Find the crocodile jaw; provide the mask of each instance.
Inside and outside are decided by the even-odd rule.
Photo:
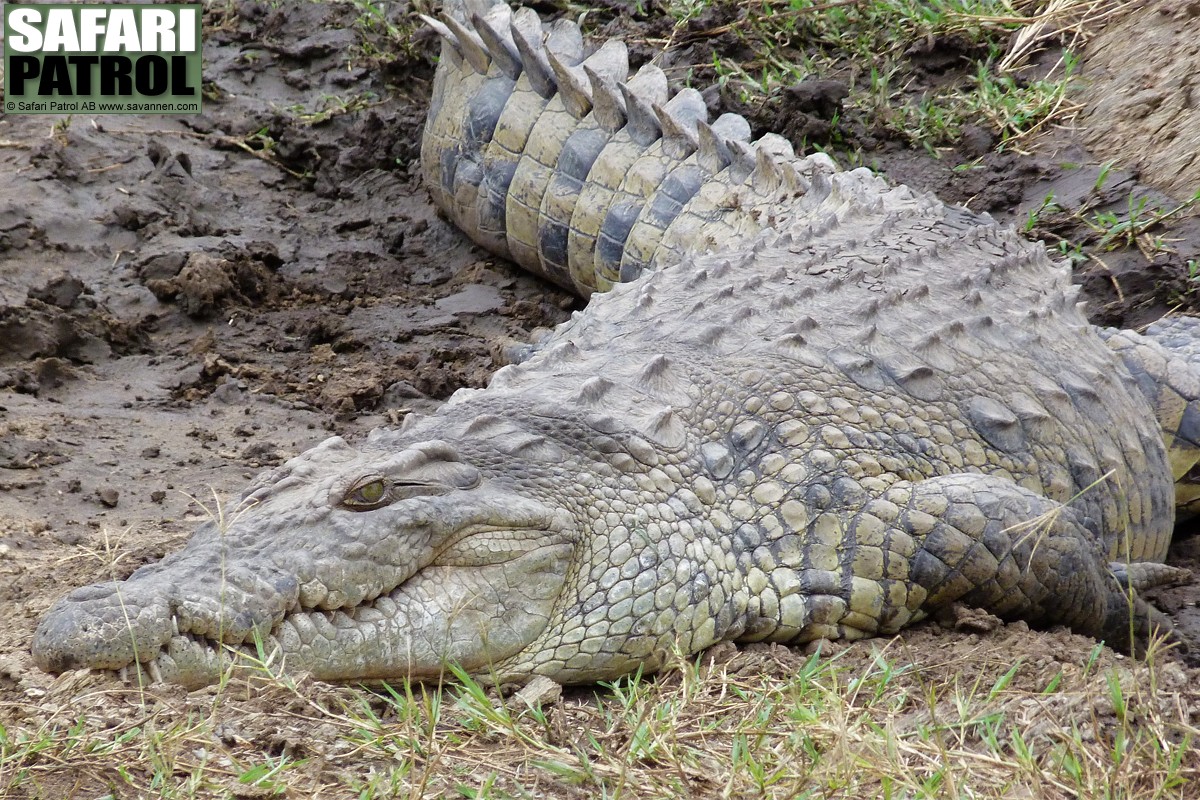
[[[447,672],[447,664],[455,664],[472,673],[495,674],[502,662],[535,640],[547,625],[574,547],[562,542],[537,546],[504,563],[479,567],[427,567],[391,592],[359,606],[333,611],[297,609],[285,615],[269,634],[249,643],[233,644],[178,630],[178,618],[168,618],[165,627],[154,624],[161,618],[146,613],[147,623],[136,628],[116,604],[120,619],[114,624],[105,622],[77,599],[66,598],[37,630],[33,648],[38,666],[52,673],[82,667],[123,671],[137,662],[154,679],[193,688],[214,683],[240,654],[252,663],[263,661],[273,670],[306,671],[319,679],[339,681],[417,680],[438,679]],[[88,650],[88,630],[117,631],[116,636],[93,642]]]
[[[157,649],[144,642],[135,661],[152,680],[196,688],[213,683],[241,657],[241,665],[265,664],[271,671],[307,672],[319,679],[335,681],[436,680],[446,675],[448,663],[473,673],[507,679],[501,664],[536,639],[546,628],[573,546],[563,543],[540,546],[504,563],[481,568],[429,567],[396,589],[368,604],[337,611],[298,610],[286,615],[269,635],[251,644],[233,645],[174,630]],[[74,667],[112,668],[126,676],[134,661],[121,664],[113,658],[89,662],[54,647],[55,628],[43,625],[33,648],[40,667],[55,672]],[[78,615],[57,614],[49,618],[78,632]]]
[[[211,522],[201,527],[183,551],[139,570],[126,580],[80,588],[58,602],[36,629],[32,648],[37,666],[54,673],[76,668],[119,670],[140,663],[152,677],[193,687],[217,681],[233,653],[261,657],[290,671],[311,671],[316,677],[346,681],[438,677],[452,661],[473,672],[485,672],[541,635],[560,592],[574,548],[570,516],[508,487],[477,479],[467,488],[408,498],[365,512],[336,507],[345,487],[363,474],[387,474],[398,481],[459,475],[474,468],[458,460],[437,461],[449,448],[444,442],[418,442],[400,453],[361,452],[333,439],[263,478],[246,497],[252,503],[223,527]]]

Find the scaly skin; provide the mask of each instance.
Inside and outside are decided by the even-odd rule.
[[[664,142],[631,146],[645,131],[609,131],[562,92],[547,100],[533,89],[545,76],[504,75],[497,54],[484,75],[470,67],[460,28],[439,69],[423,158],[434,199],[476,239],[586,293],[628,270],[643,276],[603,294],[541,344],[527,362],[499,370],[486,390],[460,391],[440,411],[351,445],[335,437],[259,478],[224,524],[201,527],[185,549],[118,582],[77,589],[52,608],[35,633],[33,652],[42,669],[121,669],[138,662],[152,677],[196,686],[217,679],[229,652],[252,651],[256,640],[288,669],[344,681],[439,677],[451,661],[489,680],[522,680],[539,673],[567,683],[611,679],[723,641],[805,641],[890,634],[955,601],[1041,624],[1061,623],[1129,650],[1166,623],[1135,591],[1182,575],[1162,565],[1178,506],[1191,510],[1200,416],[1193,325],[1166,324],[1155,338],[1091,328],[1076,307],[1068,273],[1010,229],[859,171],[832,173],[828,159],[768,158],[728,137],[705,150]],[[555,156],[577,129],[609,133],[628,164],[656,162],[657,184],[614,179],[602,147],[587,177],[608,175],[582,211],[565,201],[578,188]],[[572,250],[570,242],[614,232],[594,212],[632,202],[654,208],[670,175],[693,167],[707,177],[673,215],[641,218],[604,254]],[[482,106],[502,122],[511,102],[525,109],[527,134],[479,120]],[[492,148],[488,127],[507,141],[507,156]]]

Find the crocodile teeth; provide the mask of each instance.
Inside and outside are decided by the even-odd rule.
[[[487,74],[491,63],[490,55],[479,36],[451,15],[443,12],[442,20],[445,25],[455,37],[465,61],[472,69],[481,74]]]
[[[507,5],[498,5],[494,7],[500,11],[493,15],[494,19],[476,14],[472,16],[472,24],[495,64],[505,75],[514,80],[518,78],[523,69],[520,54],[512,38],[511,29],[512,12]]]

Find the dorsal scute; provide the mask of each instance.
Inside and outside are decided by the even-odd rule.
[[[577,25],[566,19],[558,19],[544,26],[545,33],[544,37],[545,49],[559,58],[562,62],[573,66],[578,64],[583,60],[584,46],[581,32]]]
[[[454,15],[447,13],[442,13],[442,21],[445,26],[454,36],[466,63],[470,65],[472,69],[481,74],[486,74],[489,70],[491,63],[491,57],[483,41],[471,26],[461,21]]]
[[[513,39],[511,27],[512,21],[512,10],[505,4],[497,4],[486,15],[473,14],[471,20],[476,32],[496,65],[505,75],[514,80],[518,78],[523,69],[520,54]]]
[[[453,175],[453,190],[431,189],[440,206],[452,202],[452,216],[478,243],[584,295],[677,261],[682,256],[745,239],[750,256],[756,252],[749,241],[765,227],[787,230],[794,203],[807,197],[819,205],[827,157],[797,159],[788,140],[772,133],[751,141],[751,125],[740,115],[726,113],[710,121],[704,96],[691,87],[673,92],[661,67],[647,63],[630,76],[628,48],[619,40],[606,40],[589,49],[576,23],[565,18],[545,23],[531,9],[499,7],[458,13],[454,22],[436,23],[449,51],[461,54],[464,64],[458,68],[472,99],[447,108],[467,108],[466,123],[475,126],[485,99],[503,94],[489,85],[508,81],[512,110],[497,128],[496,142],[482,143],[480,153],[447,149],[464,123],[448,119],[440,131],[435,118],[431,124],[443,143],[423,157],[428,173],[443,183]],[[477,216],[457,212],[474,186],[479,198]],[[529,98],[535,93],[545,100],[540,105]],[[487,60],[487,73],[477,72]]]
[[[624,42],[617,40],[607,40],[593,53],[581,62],[581,66],[592,71],[598,75],[610,77],[615,81],[626,81],[629,77],[629,64],[628,49]]]
[[[559,94],[566,109],[575,119],[582,119],[592,109],[592,100],[589,81],[582,67],[569,64],[553,51],[548,50],[546,56],[556,81]]]
[[[624,127],[627,121],[624,97],[618,88],[619,82],[608,75],[596,71],[585,62],[583,68],[590,82],[593,105],[593,116],[604,130],[613,133]]]
[[[662,70],[653,65],[645,65],[627,82],[617,85],[624,99],[627,117],[627,124],[626,128],[632,139],[640,144],[649,145],[659,138],[661,131],[657,117],[653,110],[655,105],[667,102],[669,93],[666,77]]]
[[[540,19],[532,9],[521,7],[513,13],[510,25],[510,33],[520,56],[524,73],[532,89],[544,98],[550,98],[556,93],[557,87],[552,70],[547,59]]]
[[[665,104],[654,104],[653,109],[662,133],[664,151],[673,158],[682,161],[698,148],[697,124],[707,122],[707,107],[701,94],[691,87],[682,89]]]
[[[447,47],[449,52],[454,54],[456,60],[455,64],[460,66],[462,61],[462,50],[457,38],[453,32],[444,24],[439,20],[424,14],[418,14],[418,17],[432,30],[439,36]],[[443,55],[447,52],[444,48]]]

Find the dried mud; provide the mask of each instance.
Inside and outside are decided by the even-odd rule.
[[[52,678],[35,669],[27,649],[36,620],[66,588],[126,574],[180,546],[196,522],[241,489],[257,471],[288,459],[334,432],[350,437],[434,407],[458,387],[483,385],[505,344],[567,318],[575,299],[470,246],[434,213],[420,182],[416,160],[433,49],[421,34],[411,55],[381,65],[362,55],[354,11],[346,6],[242,3],[206,16],[206,112],[198,118],[0,116],[0,595],[8,622],[0,631],[0,723],[24,723],[48,712],[113,717],[115,679],[81,673]],[[1067,212],[1039,222],[1041,233],[1077,238],[1086,234],[1069,210],[1076,205],[1123,204],[1129,192],[1152,192],[1138,181],[1179,190],[1175,162],[1140,161],[1151,149],[1138,132],[1115,123],[1097,102],[1080,133],[1059,132],[1043,141],[1033,155],[995,154],[986,136],[934,159],[871,130],[845,130],[890,177],[1020,222],[1053,190]],[[1131,247],[1084,266],[1078,274],[1099,323],[1140,325],[1193,299],[1185,260],[1200,252],[1200,227],[1192,219],[1173,227],[1174,251],[1149,260]],[[981,671],[995,659],[1038,658],[1059,665],[1086,660],[1094,644],[1081,637],[1006,627],[953,646],[977,651]],[[800,86],[756,125],[812,138],[829,125],[843,88],[837,82]],[[316,723],[271,734],[272,696],[234,701],[234,708],[263,729],[230,733],[231,741],[260,743],[265,752],[335,748],[329,730]],[[1199,580],[1155,597],[1200,643]],[[933,626],[902,637],[904,658],[941,664],[949,635]],[[1084,144],[1099,140],[1121,163],[1098,198],[1094,188],[1099,166]],[[1171,558],[1182,565],[1200,566],[1199,539],[1182,530]],[[181,714],[208,701],[161,688],[158,702]],[[334,96],[361,100],[319,122],[303,118]],[[66,777],[44,797],[99,789],[94,779],[74,784]],[[707,42],[671,54],[678,63],[703,63]],[[1157,126],[1188,128],[1183,110]],[[658,23],[621,19],[627,32]],[[1192,687],[1200,671],[1176,667]],[[1104,61],[1106,79],[1123,64]],[[1186,73],[1200,67],[1193,47]]]
[[[1130,16],[1107,27],[1090,45],[1086,87],[1081,98],[1087,108],[1080,121],[1085,132],[1084,141],[1099,158],[1119,160],[1123,165],[1142,174],[1149,184],[1181,198],[1200,190],[1200,77],[1194,67],[1200,60],[1200,40],[1194,34],[1200,24],[1200,3],[1195,0],[1150,0],[1144,12]]]

